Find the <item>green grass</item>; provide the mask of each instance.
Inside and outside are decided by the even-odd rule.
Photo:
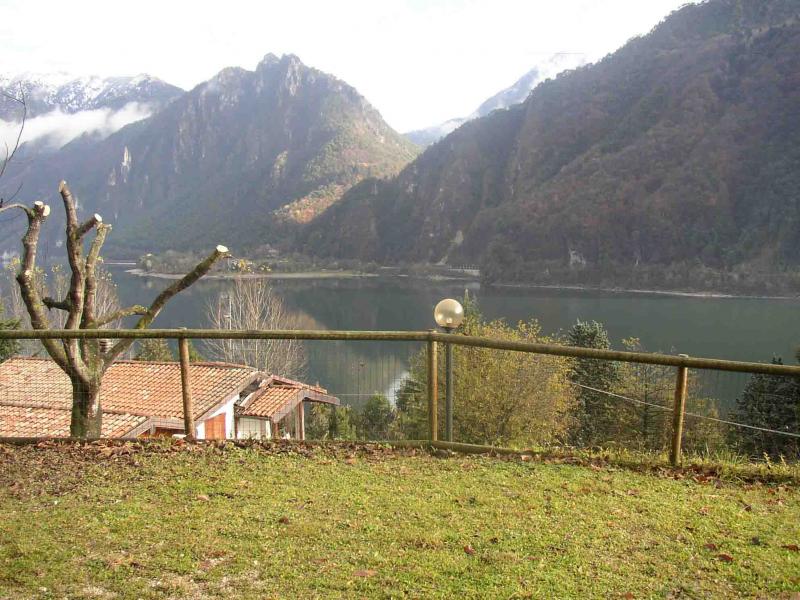
[[[800,543],[800,497],[794,484],[735,483],[689,472],[661,476],[603,464],[576,465],[543,461],[460,456],[439,459],[426,453],[375,447],[307,448],[283,445],[270,449],[202,446],[92,446],[86,447],[49,445],[0,448],[0,598],[311,598],[316,597],[509,598],[677,598],[732,597],[791,598],[800,587],[800,552],[784,547]]]

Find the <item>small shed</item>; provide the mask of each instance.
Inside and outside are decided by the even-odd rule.
[[[304,408],[306,403],[313,402],[335,405],[339,405],[339,398],[329,395],[325,389],[318,386],[313,386],[282,377],[270,376],[255,390],[236,405],[235,412],[237,419],[237,438],[260,437],[282,437],[288,432],[287,421],[293,416],[293,427],[296,439],[305,439],[305,429]]]

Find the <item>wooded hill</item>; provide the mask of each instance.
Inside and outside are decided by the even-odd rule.
[[[23,146],[3,185],[10,190],[23,181],[25,196],[53,198],[60,179],[68,179],[84,213],[98,212],[116,228],[108,251],[122,256],[166,249],[208,248],[209,244],[226,243],[236,252],[281,239],[299,223],[306,222],[338,200],[349,187],[366,177],[394,175],[419,152],[415,146],[389,127],[378,113],[354,88],[330,75],[304,65],[295,55],[269,55],[252,71],[230,67],[191,90],[149,118],[125,127],[102,141],[84,136],[45,158],[27,156]],[[3,249],[18,249],[20,231],[3,228]],[[63,237],[63,226],[54,219],[48,225],[51,238]]]
[[[713,0],[679,9],[647,35],[634,40],[596,64],[568,72],[538,86],[524,103],[470,122],[431,147],[392,180],[365,180],[311,225],[298,242],[305,252],[391,263],[400,261],[478,263],[489,280],[556,282],[626,281],[638,284],[669,284],[687,276],[701,285],[727,278],[728,282],[797,268],[800,261],[800,4],[797,0]]]

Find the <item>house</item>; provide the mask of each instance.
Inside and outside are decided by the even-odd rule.
[[[304,408],[309,401],[337,405],[339,400],[320,387],[268,374],[246,366],[212,362],[200,362],[189,365],[197,439],[255,438],[266,439],[288,435],[300,439],[305,439]],[[104,377],[100,396],[103,415],[101,436],[106,437],[141,437],[183,434],[183,409],[180,364],[175,362],[118,361],[109,368]],[[52,361],[44,358],[14,357],[0,364],[0,437],[65,437],[69,435],[72,399],[71,385],[68,376]]]

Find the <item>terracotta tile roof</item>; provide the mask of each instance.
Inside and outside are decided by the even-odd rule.
[[[249,416],[269,418],[273,417],[283,408],[290,404],[296,404],[301,401],[298,397],[299,388],[295,387],[289,387],[267,386],[254,393],[254,397],[241,408],[238,413],[243,416]]]
[[[279,420],[291,411],[298,404],[304,400],[308,400],[339,405],[339,399],[328,395],[326,390],[318,386],[312,386],[296,381],[276,376],[272,376],[263,382],[260,388],[253,392],[237,410],[237,415],[266,418],[270,418],[274,421]]]
[[[125,413],[131,415],[150,416],[182,419],[182,397],[179,362],[118,361],[105,373],[101,390],[101,403],[104,413]],[[70,409],[72,401],[70,380],[52,360],[39,358],[15,357],[0,364],[0,405],[18,405]],[[193,363],[190,368],[192,392],[196,420],[223,401],[238,393],[259,375],[258,371],[250,367],[220,363]]]
[[[0,436],[7,437],[41,437],[45,436],[62,437],[69,436],[70,429],[71,411],[67,409],[55,408],[11,406],[0,406]],[[107,413],[103,414],[101,430],[102,437],[118,437],[124,435],[135,427],[147,421],[148,417],[117,413]]]

